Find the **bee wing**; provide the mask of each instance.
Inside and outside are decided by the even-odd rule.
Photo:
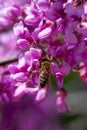
[[[51,75],[49,75],[48,85],[51,87],[52,87],[52,84]]]

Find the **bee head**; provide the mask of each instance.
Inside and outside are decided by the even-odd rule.
[[[50,60],[45,57],[44,57],[40,59],[40,63],[41,62],[47,61],[50,62]]]

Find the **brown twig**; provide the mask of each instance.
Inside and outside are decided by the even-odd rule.
[[[11,58],[0,61],[0,66],[3,66],[14,62],[18,61],[18,57],[15,57]]]

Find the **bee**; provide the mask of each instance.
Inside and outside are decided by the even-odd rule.
[[[76,7],[77,7],[83,4],[84,0],[73,0],[73,6]]]
[[[41,59],[40,60],[40,70],[39,81],[38,81],[41,88],[44,88],[45,86],[48,82],[50,75],[50,66],[51,62],[48,58],[44,57]]]

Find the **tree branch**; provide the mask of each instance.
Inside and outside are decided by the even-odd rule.
[[[0,66],[3,66],[14,62],[18,61],[18,57],[15,57],[11,58],[0,61]]]

